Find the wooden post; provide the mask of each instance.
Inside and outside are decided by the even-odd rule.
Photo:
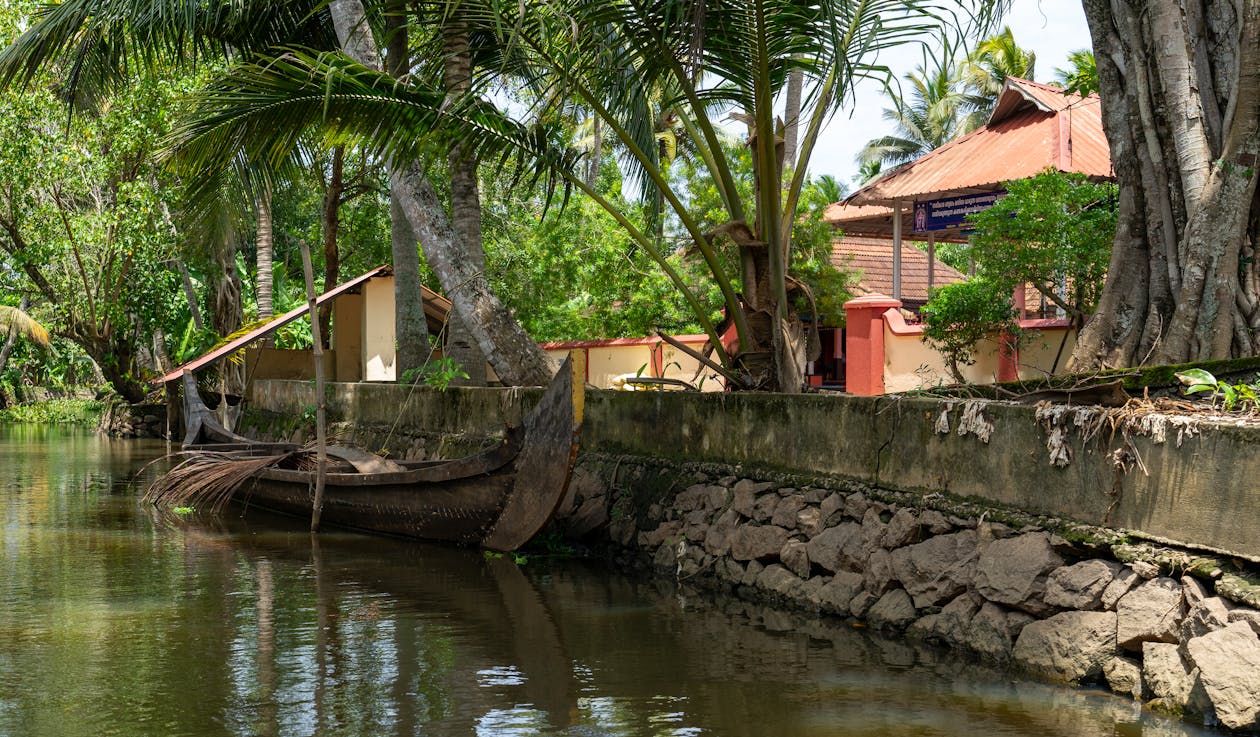
[[[901,259],[902,235],[902,207],[900,201],[894,201],[893,206],[892,225],[893,231],[892,276],[892,298],[900,301],[902,294],[902,263]]]
[[[303,240],[299,243],[303,263],[308,309],[311,326],[315,374],[317,447],[317,470],[310,531],[316,534],[319,530],[322,509],[326,470],[326,430],[325,411],[326,407],[322,341],[320,333],[317,302],[313,278],[313,268],[308,244]]]

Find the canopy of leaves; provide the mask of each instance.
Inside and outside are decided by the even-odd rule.
[[[971,252],[979,270],[990,279],[999,280],[1011,286],[1024,283],[1032,284],[1048,299],[1079,321],[1094,309],[1103,284],[1117,227],[1117,187],[1110,183],[1095,183],[1078,174],[1067,174],[1049,170],[1029,179],[1006,183],[1008,193],[991,208],[968,217],[975,230]]]

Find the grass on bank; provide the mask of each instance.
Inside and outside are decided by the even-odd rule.
[[[88,399],[64,398],[56,398],[27,404],[17,404],[0,411],[0,423],[13,424],[61,424],[94,426],[98,423],[105,407],[104,402]]]

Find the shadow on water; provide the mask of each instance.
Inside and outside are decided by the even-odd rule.
[[[164,446],[0,429],[0,718],[0,737],[100,735],[208,736],[369,735],[644,735],[943,735],[1188,735],[1200,731],[1153,716],[1112,695],[1040,685],[850,626],[771,609],[664,581],[623,576],[599,562],[534,558],[519,566],[511,557],[340,532],[310,537],[303,521],[258,513],[186,518],[142,506],[128,479]]]

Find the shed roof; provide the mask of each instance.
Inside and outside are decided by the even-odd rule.
[[[178,379],[187,371],[195,371],[264,337],[295,320],[308,314],[308,306],[303,304],[243,335],[177,367],[152,383],[164,383]],[[340,296],[352,292],[373,278],[392,276],[392,266],[381,266],[336,286],[317,297],[316,304],[321,305]],[[451,309],[451,302],[444,297],[421,285],[426,321],[437,322],[438,327],[446,321]]]
[[[1081,96],[1059,88],[1009,77],[986,125],[888,173],[854,193],[843,202],[849,205],[889,205],[897,201],[907,202],[994,190],[1006,181],[1031,177],[1049,168],[1105,179],[1113,177],[1109,147],[1102,125],[1100,100],[1097,95]]]
[[[834,242],[831,261],[837,268],[862,271],[857,287],[861,294],[892,294],[893,270],[893,241],[887,238],[848,236]],[[903,244],[901,262],[902,267],[901,300],[908,302],[926,303],[928,297],[928,254],[913,241],[905,240]],[[940,286],[965,280],[967,276],[937,259],[934,268],[933,286]]]

